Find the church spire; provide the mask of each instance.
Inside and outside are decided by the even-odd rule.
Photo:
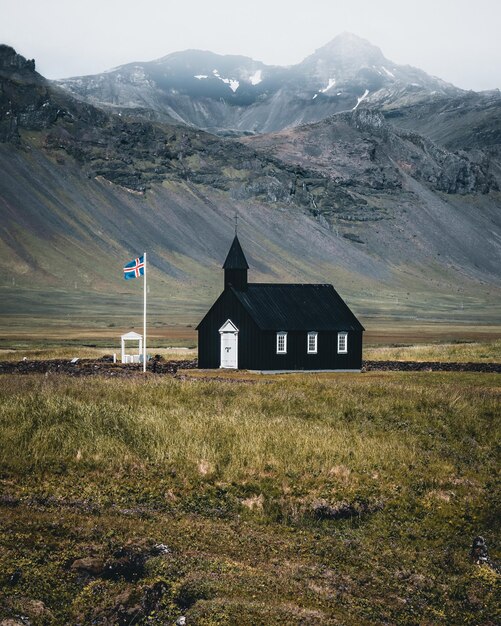
[[[223,265],[223,269],[249,269],[249,267],[237,235],[235,235],[232,244],[228,253],[225,261]]]
[[[242,291],[247,289],[247,272],[249,267],[237,235],[235,234],[233,241],[223,266],[225,273],[225,288],[231,285],[234,288]]]

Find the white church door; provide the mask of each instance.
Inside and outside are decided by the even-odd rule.
[[[220,337],[221,354],[220,363],[220,368],[225,368],[238,369],[238,328],[228,319],[223,326],[219,329]]]

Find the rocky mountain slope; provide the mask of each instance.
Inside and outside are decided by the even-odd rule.
[[[479,93],[469,92],[454,96],[446,96],[440,95],[405,101],[386,101],[382,99],[373,103],[373,107],[378,109],[392,125],[419,133],[450,150],[483,150],[499,160],[501,141],[501,92],[497,91]]]
[[[240,215],[240,234],[253,271],[252,280],[269,280],[333,282],[359,313],[478,319],[491,319],[500,298],[498,259],[501,255],[499,174],[482,152],[451,152],[410,131],[395,128],[382,115],[359,108],[312,125],[260,137],[239,140],[221,138],[193,128],[135,115],[122,109],[112,113],[75,98],[35,73],[34,64],[3,45],[0,49],[0,231],[2,314],[82,319],[82,323],[123,315],[140,303],[139,290],[121,281],[121,264],[144,249],[151,253],[151,307],[157,318],[195,322],[221,288],[220,266],[232,235],[234,212]]]
[[[368,99],[384,97],[400,100],[403,94],[411,94],[413,98],[434,95],[458,95],[462,91],[415,68],[398,65],[385,58],[379,48],[353,35],[345,33],[319,49],[299,64],[289,67],[269,66],[246,57],[217,55],[213,53],[193,50],[175,53],[151,62],[128,64],[102,74],[59,80],[58,84],[74,95],[100,106],[112,107],[118,110],[133,108],[138,112],[153,112],[159,119],[178,122],[219,133],[269,132],[323,119],[338,112],[352,110]]]

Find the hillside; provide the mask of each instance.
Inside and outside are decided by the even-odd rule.
[[[240,233],[251,267],[251,280],[333,282],[358,314],[489,321],[495,319],[500,296],[499,271],[495,260],[500,257],[499,173],[484,153],[450,152],[413,133],[398,129],[361,108],[300,129],[240,141],[218,137],[196,129],[138,116],[124,110],[114,114],[77,99],[37,74],[33,64],[5,46],[0,48],[0,166],[2,313],[22,325],[22,314],[56,323],[61,320],[87,325],[110,323],[117,319],[137,320],[140,304],[140,289],[121,280],[121,263],[146,249],[152,262],[150,293],[154,320],[195,323],[220,290],[222,279],[220,268],[232,236],[235,210],[240,215]]]
[[[479,266],[494,283],[499,275],[498,260],[500,253],[498,232],[501,225],[499,209],[499,185],[495,170],[486,158],[471,159],[466,152],[449,153],[418,134],[394,129],[380,114],[365,110],[345,114],[339,114],[319,123],[243,140],[262,154],[275,158],[281,163],[309,169],[310,177],[306,184],[317,214],[330,224],[353,223],[352,240],[366,246],[381,257],[394,254],[400,263],[425,265],[433,249],[441,265],[476,274]],[[402,231],[398,238],[389,223],[395,219]],[[474,203],[483,207],[481,211],[471,211]]]
[[[484,150],[499,163],[501,159],[501,92],[497,91],[482,93],[469,92],[461,96],[445,97],[439,95],[414,101],[399,102],[380,100],[377,104],[386,119],[395,126],[419,133],[450,150],[467,149],[471,151]]]

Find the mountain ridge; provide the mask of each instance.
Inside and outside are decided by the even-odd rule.
[[[195,50],[172,53],[153,61],[142,63],[130,63],[101,74],[59,80],[55,82],[77,97],[81,97],[99,106],[137,108],[146,106],[164,120],[174,119],[182,123],[217,133],[253,133],[272,132],[286,127],[318,121],[338,112],[351,110],[359,106],[361,101],[383,89],[397,90],[403,85],[416,92],[451,94],[464,93],[460,89],[411,66],[400,66],[385,58],[380,49],[355,35],[344,34],[335,38],[299,63],[291,66],[271,66],[244,56],[223,55]]]

